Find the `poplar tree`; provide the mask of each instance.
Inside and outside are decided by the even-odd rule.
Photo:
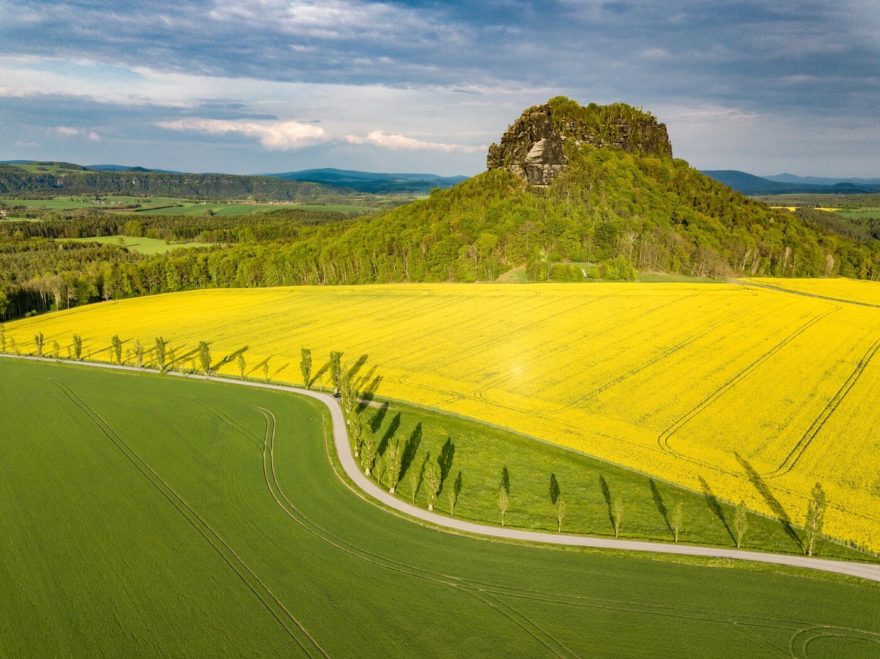
[[[82,351],[83,345],[81,336],[77,334],[73,334],[73,354],[76,360],[82,360]]]
[[[238,356],[237,361],[238,368],[240,373],[240,377],[242,380],[245,379],[246,369],[246,361],[244,356],[241,352]]]
[[[36,352],[37,356],[43,357],[44,348],[45,342],[45,338],[43,332],[39,332],[34,338]]]
[[[428,488],[428,511],[433,511],[433,507],[442,481],[441,478],[442,475],[440,467],[437,462],[432,460],[427,464],[425,472],[425,482]]]
[[[144,347],[140,340],[136,340],[135,343],[135,347],[134,347],[136,363],[139,368],[143,367],[144,361]]]
[[[389,476],[389,493],[394,494],[399,481],[402,455],[399,443],[397,440],[389,444],[385,456]]]
[[[304,385],[308,389],[310,389],[311,381],[311,377],[312,357],[310,348],[303,347],[301,350],[301,354],[300,367]]]
[[[122,341],[118,335],[114,335],[111,339],[111,347],[114,358],[117,364],[122,364]]]
[[[622,523],[623,509],[623,505],[621,501],[618,497],[615,497],[612,502],[612,514],[613,526],[615,538],[619,537],[619,532]]]
[[[742,500],[737,506],[735,511],[733,523],[737,549],[741,547],[746,533],[748,529],[748,516],[746,506]]]
[[[198,352],[201,369],[207,375],[211,375],[211,362],[210,349],[208,343],[202,340],[198,345]]]
[[[566,502],[564,496],[560,493],[557,498],[555,505],[555,510],[557,525],[557,531],[561,533],[561,529],[566,513],[567,507]]]
[[[500,514],[502,527],[505,527],[505,517],[510,505],[510,500],[509,493],[506,487],[502,484],[499,488],[496,502]]]
[[[816,483],[812,491],[808,507],[805,527],[807,543],[806,544],[806,555],[812,556],[816,539],[821,535],[827,506],[827,498],[820,483]]]
[[[339,391],[341,377],[342,375],[342,367],[341,363],[342,353],[337,351],[331,351],[330,356],[330,367],[331,381],[335,391]]]
[[[371,427],[367,424],[364,430],[360,451],[361,465],[364,471],[365,475],[369,477],[375,460],[377,448],[374,434]]]
[[[160,336],[155,338],[155,353],[157,365],[160,371],[165,371],[166,359],[167,341],[162,337]]]
[[[674,506],[670,519],[670,526],[672,527],[674,538],[674,542],[678,543],[683,524],[683,508],[682,504],[679,500]]]

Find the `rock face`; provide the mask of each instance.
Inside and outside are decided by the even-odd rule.
[[[665,125],[659,122],[650,114],[623,104],[582,106],[566,98],[557,97],[545,104],[528,108],[508,129],[502,137],[500,144],[491,144],[486,161],[489,169],[505,167],[533,186],[546,187],[564,168],[567,162],[565,153],[567,147],[578,147],[586,144],[601,148],[617,148],[632,152],[671,157],[672,151]]]

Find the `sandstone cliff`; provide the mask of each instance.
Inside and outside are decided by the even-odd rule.
[[[566,149],[579,147],[586,144],[601,148],[617,148],[632,152],[671,157],[672,151],[665,125],[658,122],[652,115],[622,103],[603,106],[593,104],[582,106],[564,97],[556,97],[545,104],[528,108],[508,129],[502,137],[500,144],[491,144],[486,162],[489,169],[505,167],[534,186],[546,186],[566,165]]]

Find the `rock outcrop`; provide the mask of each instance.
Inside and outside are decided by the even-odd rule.
[[[649,154],[671,158],[672,151],[665,125],[659,122],[650,114],[624,104],[582,106],[564,97],[556,97],[545,104],[528,108],[506,131],[499,144],[492,144],[489,149],[487,163],[489,169],[505,167],[532,185],[542,187],[547,186],[567,165],[566,149],[579,147],[586,144],[601,148],[618,148],[630,152]]]

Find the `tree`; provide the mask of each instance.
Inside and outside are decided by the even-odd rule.
[[[81,336],[77,334],[73,334],[73,355],[76,360],[82,360],[82,353],[83,345]]]
[[[57,360],[60,356],[60,351],[61,347],[59,343],[57,341],[53,341],[52,347],[53,353],[53,357]]]
[[[270,366],[268,358],[263,362],[262,367],[264,379],[267,383],[270,381]]]
[[[428,488],[428,511],[433,511],[434,504],[441,485],[441,469],[439,465],[436,461],[431,461],[426,465],[425,474],[425,482]]]
[[[114,335],[111,339],[111,347],[114,358],[117,364],[122,364],[122,341],[118,335]]]
[[[741,547],[746,533],[748,529],[748,518],[746,506],[742,500],[736,507],[733,523],[737,549]]]
[[[501,523],[502,527],[505,526],[505,517],[509,508],[510,500],[509,493],[506,487],[502,484],[499,488],[496,502],[501,518]]]
[[[364,430],[360,451],[361,465],[364,471],[365,475],[369,477],[376,457],[377,447],[374,434],[371,427],[367,424]]]
[[[390,487],[389,492],[394,494],[399,481],[402,455],[399,443],[396,439],[388,445],[385,456],[389,479],[389,483]]]
[[[617,538],[621,527],[623,512],[623,506],[622,501],[616,497],[612,501],[612,519],[615,538]]]
[[[557,531],[561,533],[561,528],[565,517],[567,505],[564,496],[560,493],[556,501],[555,506],[555,510],[557,525]]]
[[[211,362],[210,349],[208,343],[202,340],[198,345],[198,352],[201,369],[205,375],[211,375]]]
[[[36,353],[36,355],[42,357],[44,349],[45,341],[44,333],[40,332],[34,338]]]
[[[0,323],[0,352],[6,352],[6,340],[5,327]]]
[[[812,491],[808,507],[805,526],[806,536],[806,555],[812,556],[816,539],[821,535],[827,506],[827,498],[820,483],[816,483]]]
[[[300,367],[304,385],[309,390],[311,383],[311,372],[312,360],[311,351],[309,348],[303,347],[301,350],[301,354]]]
[[[144,349],[143,345],[140,340],[136,340],[135,343],[135,349],[134,347],[136,363],[139,368],[143,367],[144,361]]]
[[[241,379],[245,379],[246,369],[246,361],[243,353],[240,353],[237,359],[237,363]]]
[[[160,336],[155,338],[155,355],[156,363],[160,371],[160,372],[165,370],[167,357],[167,350],[168,342],[162,337]]]
[[[335,392],[339,392],[340,383],[342,372],[342,367],[341,363],[342,353],[337,351],[331,351],[330,356],[330,367],[331,379]]]
[[[674,537],[674,542],[678,543],[680,534],[683,527],[683,507],[681,502],[677,501],[674,506],[670,518],[670,525],[672,529]]]

